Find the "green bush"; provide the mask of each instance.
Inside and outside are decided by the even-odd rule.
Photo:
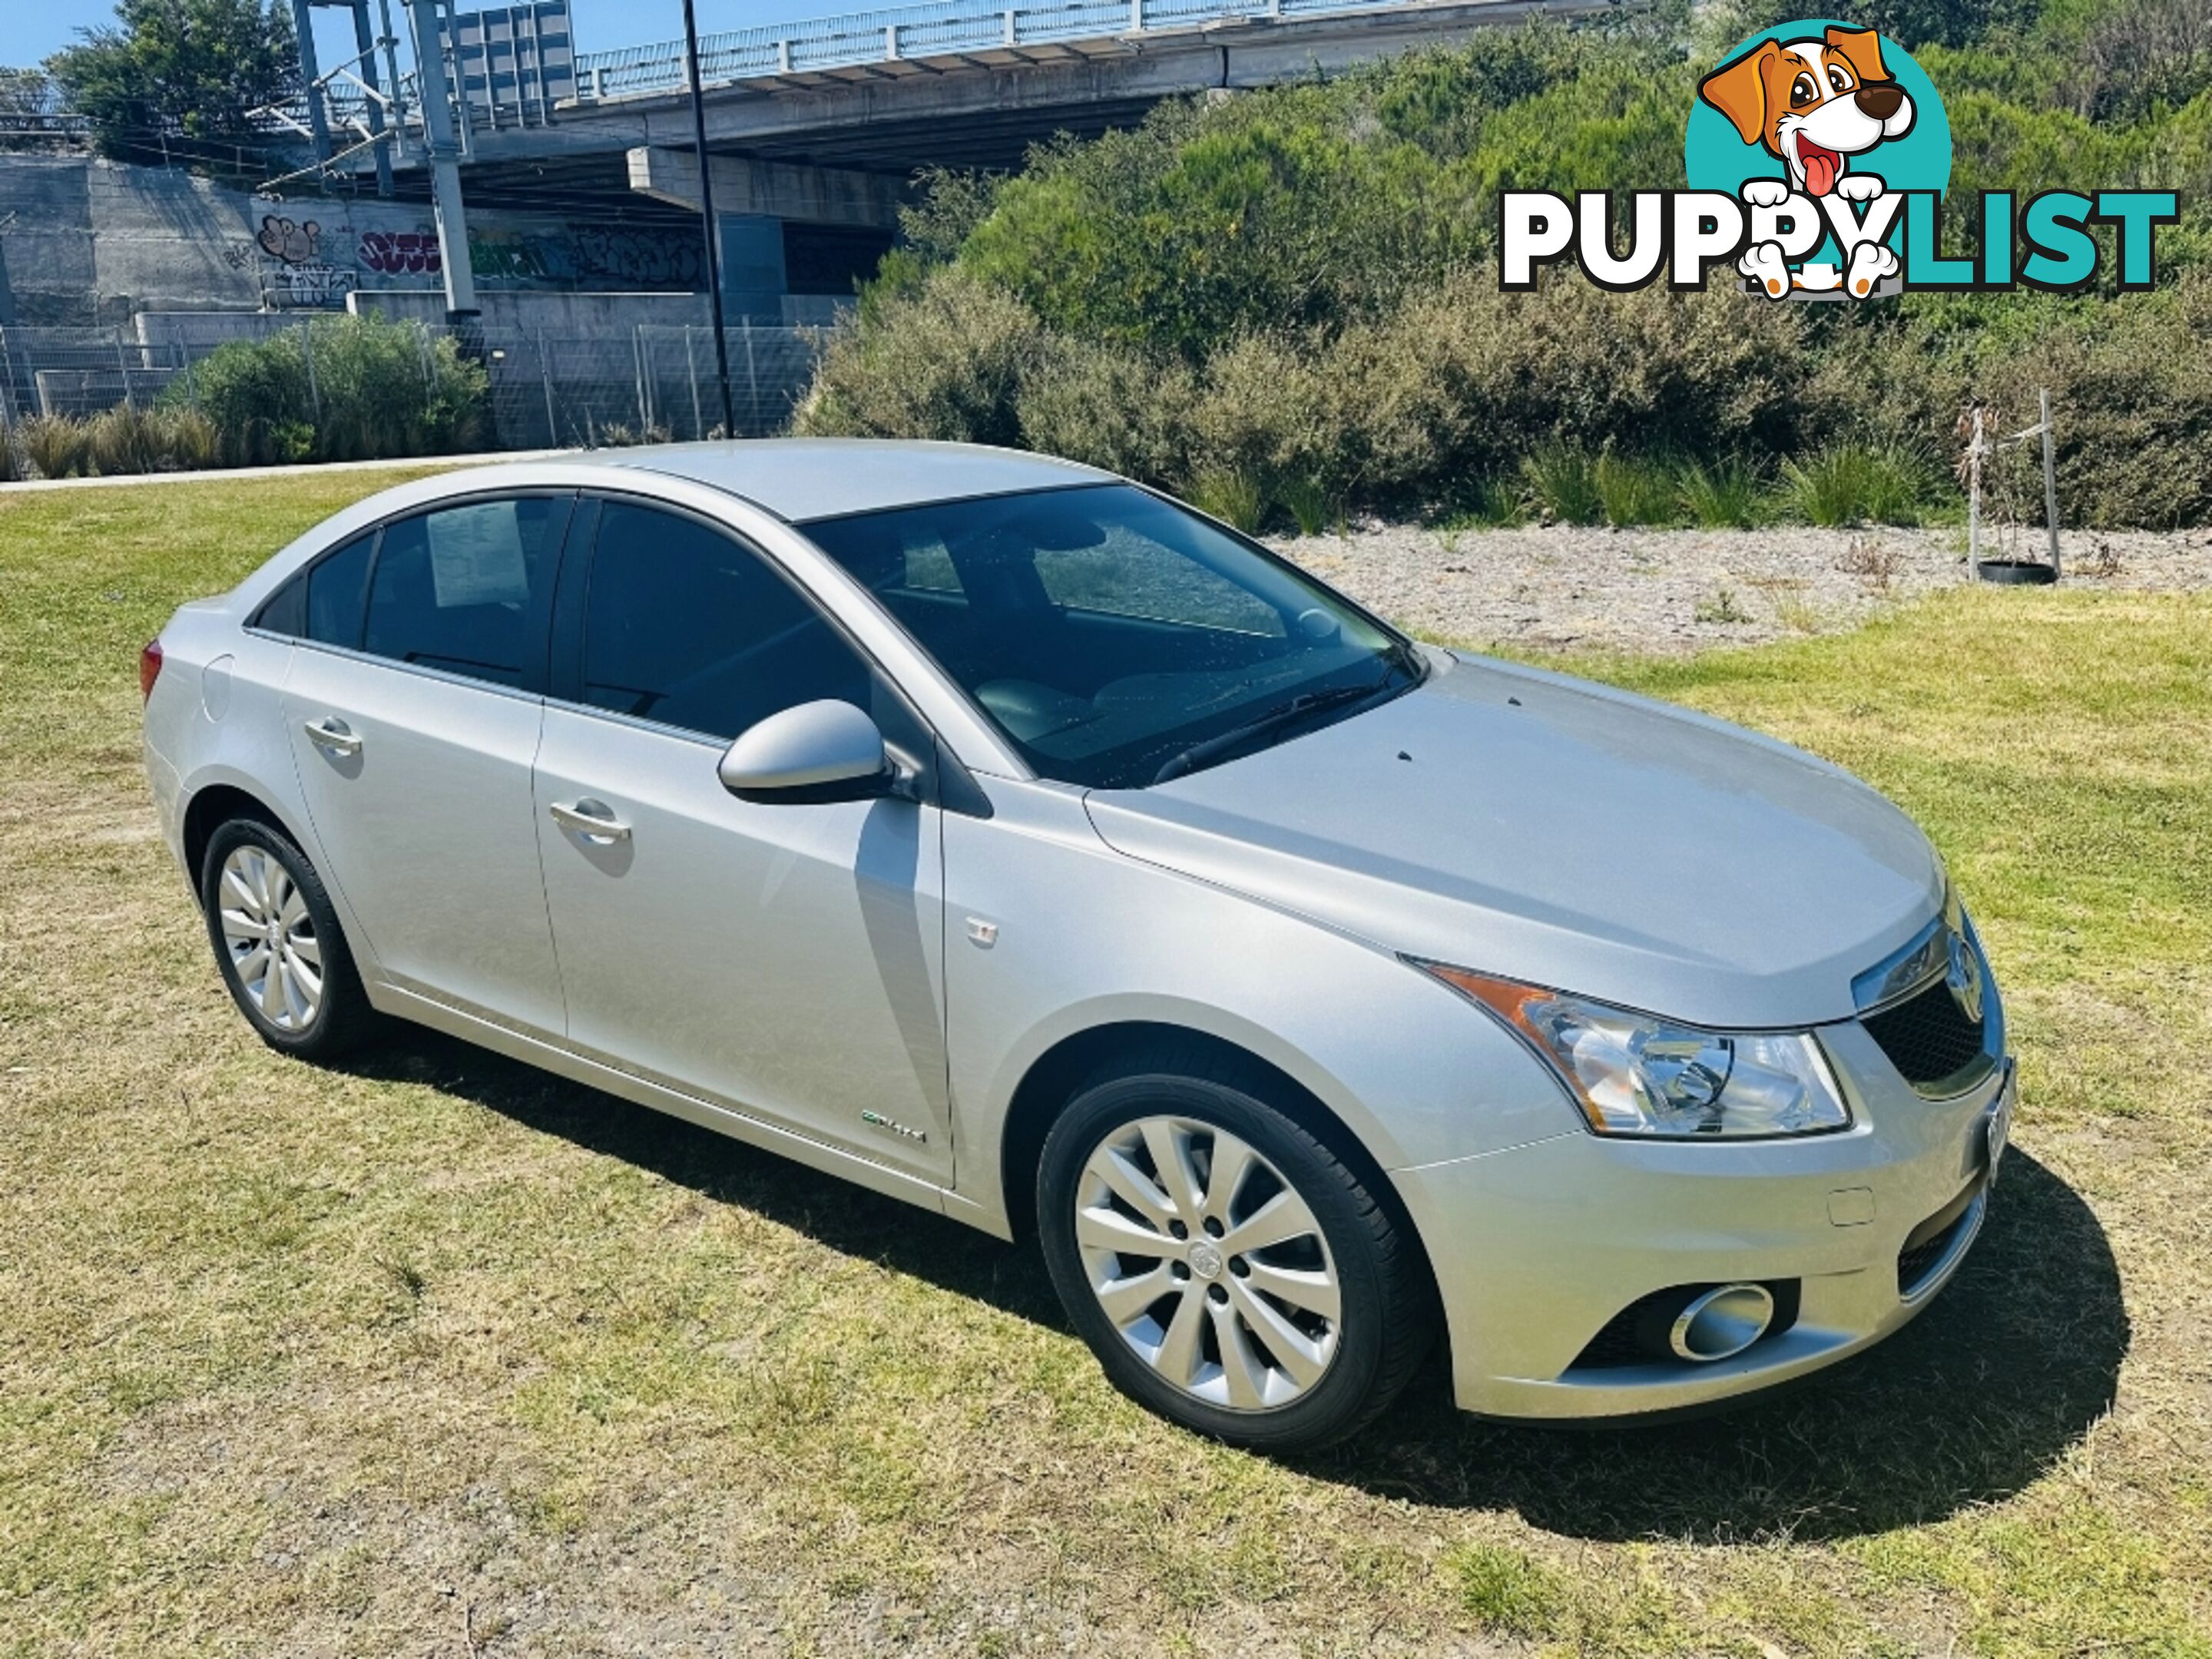
[[[1805,457],[1784,461],[1782,470],[1782,493],[1791,513],[1814,526],[1840,527],[1870,522],[1904,526],[1918,522],[1931,489],[1930,471],[1920,459],[1902,448],[1844,442],[1832,444]]]
[[[1249,471],[1231,468],[1210,468],[1194,477],[1185,490],[1186,497],[1196,508],[1248,534],[1260,529],[1267,504],[1267,492],[1258,478]]]
[[[368,316],[315,319],[258,341],[229,341],[193,366],[191,383],[174,382],[164,392],[164,406],[175,410],[190,399],[220,432],[224,459],[233,465],[454,453],[485,441],[488,378],[482,366],[465,361],[451,337],[432,338],[416,325]]]
[[[1278,485],[1274,501],[1290,514],[1302,536],[1321,535],[1342,520],[1341,503],[1320,479],[1309,477],[1290,479]]]
[[[1001,445],[1018,445],[1023,435],[1016,401],[1045,343],[1042,326],[1023,302],[957,269],[933,270],[915,292],[883,300],[872,325],[848,325],[832,335],[822,356],[815,380],[794,415],[793,430],[805,435],[916,436]]]
[[[1711,464],[1694,462],[1685,465],[1679,476],[1679,491],[1681,506],[1696,525],[1706,528],[1751,528],[1758,525],[1766,483],[1756,467],[1740,458],[1728,457]]]
[[[1597,462],[1584,447],[1571,442],[1555,440],[1539,446],[1522,462],[1522,474],[1536,505],[1551,522],[1575,525],[1595,525],[1604,520],[1605,502],[1599,488]]]
[[[1023,444],[1127,476],[1158,483],[1181,478],[1187,471],[1191,416],[1200,394],[1196,377],[1182,360],[1060,337],[1047,342],[1015,389],[1015,419]]]
[[[1594,470],[1594,480],[1607,524],[1618,527],[1668,525],[1678,521],[1681,512],[1680,494],[1672,466],[1652,459],[1626,456],[1610,450],[1599,457]]]
[[[1960,409],[1978,398],[2030,421],[2039,385],[2057,402],[2062,509],[2070,523],[2178,524],[2212,514],[2212,53],[2197,51],[2185,0],[2090,0],[2064,9],[2029,0],[1883,0],[1882,17],[1931,54],[1953,118],[1960,187],[2140,184],[2180,192],[2184,221],[2160,234],[2161,289],[2149,295],[1915,295],[1865,307],[1753,303],[1723,270],[1705,294],[1607,293],[1559,267],[1528,294],[1498,290],[1491,245],[1499,187],[1639,188],[1680,182],[1681,127],[1699,61],[1777,15],[1778,0],[1729,0],[1688,20],[1678,7],[1577,30],[1540,23],[1314,82],[1162,106],[1137,130],[1045,146],[1012,178],[933,173],[902,219],[908,234],[823,357],[798,429],[1022,442],[1173,488],[1219,474],[1247,478],[1296,519],[1298,501],[1427,518],[1469,511],[1468,480],[1534,480],[1534,507],[1557,520],[1753,524],[1771,505],[1823,520],[1916,519],[1937,500]],[[1683,463],[1666,488],[1642,458],[1662,446]],[[1771,499],[1762,484],[1795,458]]]

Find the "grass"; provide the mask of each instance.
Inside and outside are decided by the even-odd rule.
[[[2027,1083],[2017,1147],[1977,1254],[1929,1316],[1865,1360],[1737,1415],[1638,1431],[1559,1432],[1481,1425],[1451,1413],[1433,1371],[1383,1426],[1326,1456],[1279,1463],[1196,1442],[1121,1401],[1060,1321],[1030,1254],[459,1044],[404,1033],[344,1072],[288,1064],[254,1042],[221,993],[185,888],[152,833],[137,753],[135,652],[179,599],[226,586],[297,530],[395,477],[389,473],[0,496],[0,1653],[1220,1652],[1826,1656],[2212,1655],[2211,1304],[2212,1130],[2212,610],[2205,596],[1951,590],[1856,632],[1692,659],[1577,665],[1798,741],[1868,776],[1929,827],[1974,906],[2007,988]]]
[[[1291,478],[1277,486],[1275,501],[1291,516],[1300,535],[1310,537],[1321,535],[1342,524],[1345,517],[1341,498],[1317,477],[1304,477]]]
[[[1202,471],[1192,479],[1184,498],[1201,511],[1248,534],[1258,531],[1269,503],[1266,489],[1255,474],[1238,469],[1219,468]]]
[[[1615,527],[1670,525],[1680,518],[1680,492],[1673,466],[1664,460],[1609,452],[1598,457],[1593,476],[1606,523]]]
[[[1540,445],[1522,460],[1523,480],[1534,503],[1552,522],[1573,525],[1592,525],[1603,522],[1606,503],[1599,484],[1598,462],[1585,448],[1556,439]]]
[[[1740,459],[1729,458],[1709,465],[1700,462],[1686,463],[1678,474],[1677,487],[1681,504],[1693,523],[1702,528],[1755,528],[1764,517],[1766,485],[1757,468]]]
[[[1896,447],[1839,443],[1782,463],[1780,495],[1792,515],[1819,526],[1845,527],[1866,523],[1909,525],[1919,523],[1932,488],[1928,467],[1918,457]]]

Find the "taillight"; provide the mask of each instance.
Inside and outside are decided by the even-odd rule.
[[[149,641],[142,650],[139,666],[139,676],[142,691],[142,701],[149,698],[163,665],[164,653],[157,638]]]

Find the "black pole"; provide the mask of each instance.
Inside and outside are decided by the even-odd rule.
[[[725,439],[735,438],[734,420],[720,276],[719,251],[708,152],[694,0],[684,0],[687,68],[695,128],[695,152],[699,174],[706,259]]]

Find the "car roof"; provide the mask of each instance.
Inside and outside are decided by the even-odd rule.
[[[673,444],[599,451],[581,459],[588,465],[647,471],[688,479],[746,499],[790,522],[1017,492],[1114,481],[1114,474],[1038,454],[977,445],[921,441],[849,439],[783,439]]]

